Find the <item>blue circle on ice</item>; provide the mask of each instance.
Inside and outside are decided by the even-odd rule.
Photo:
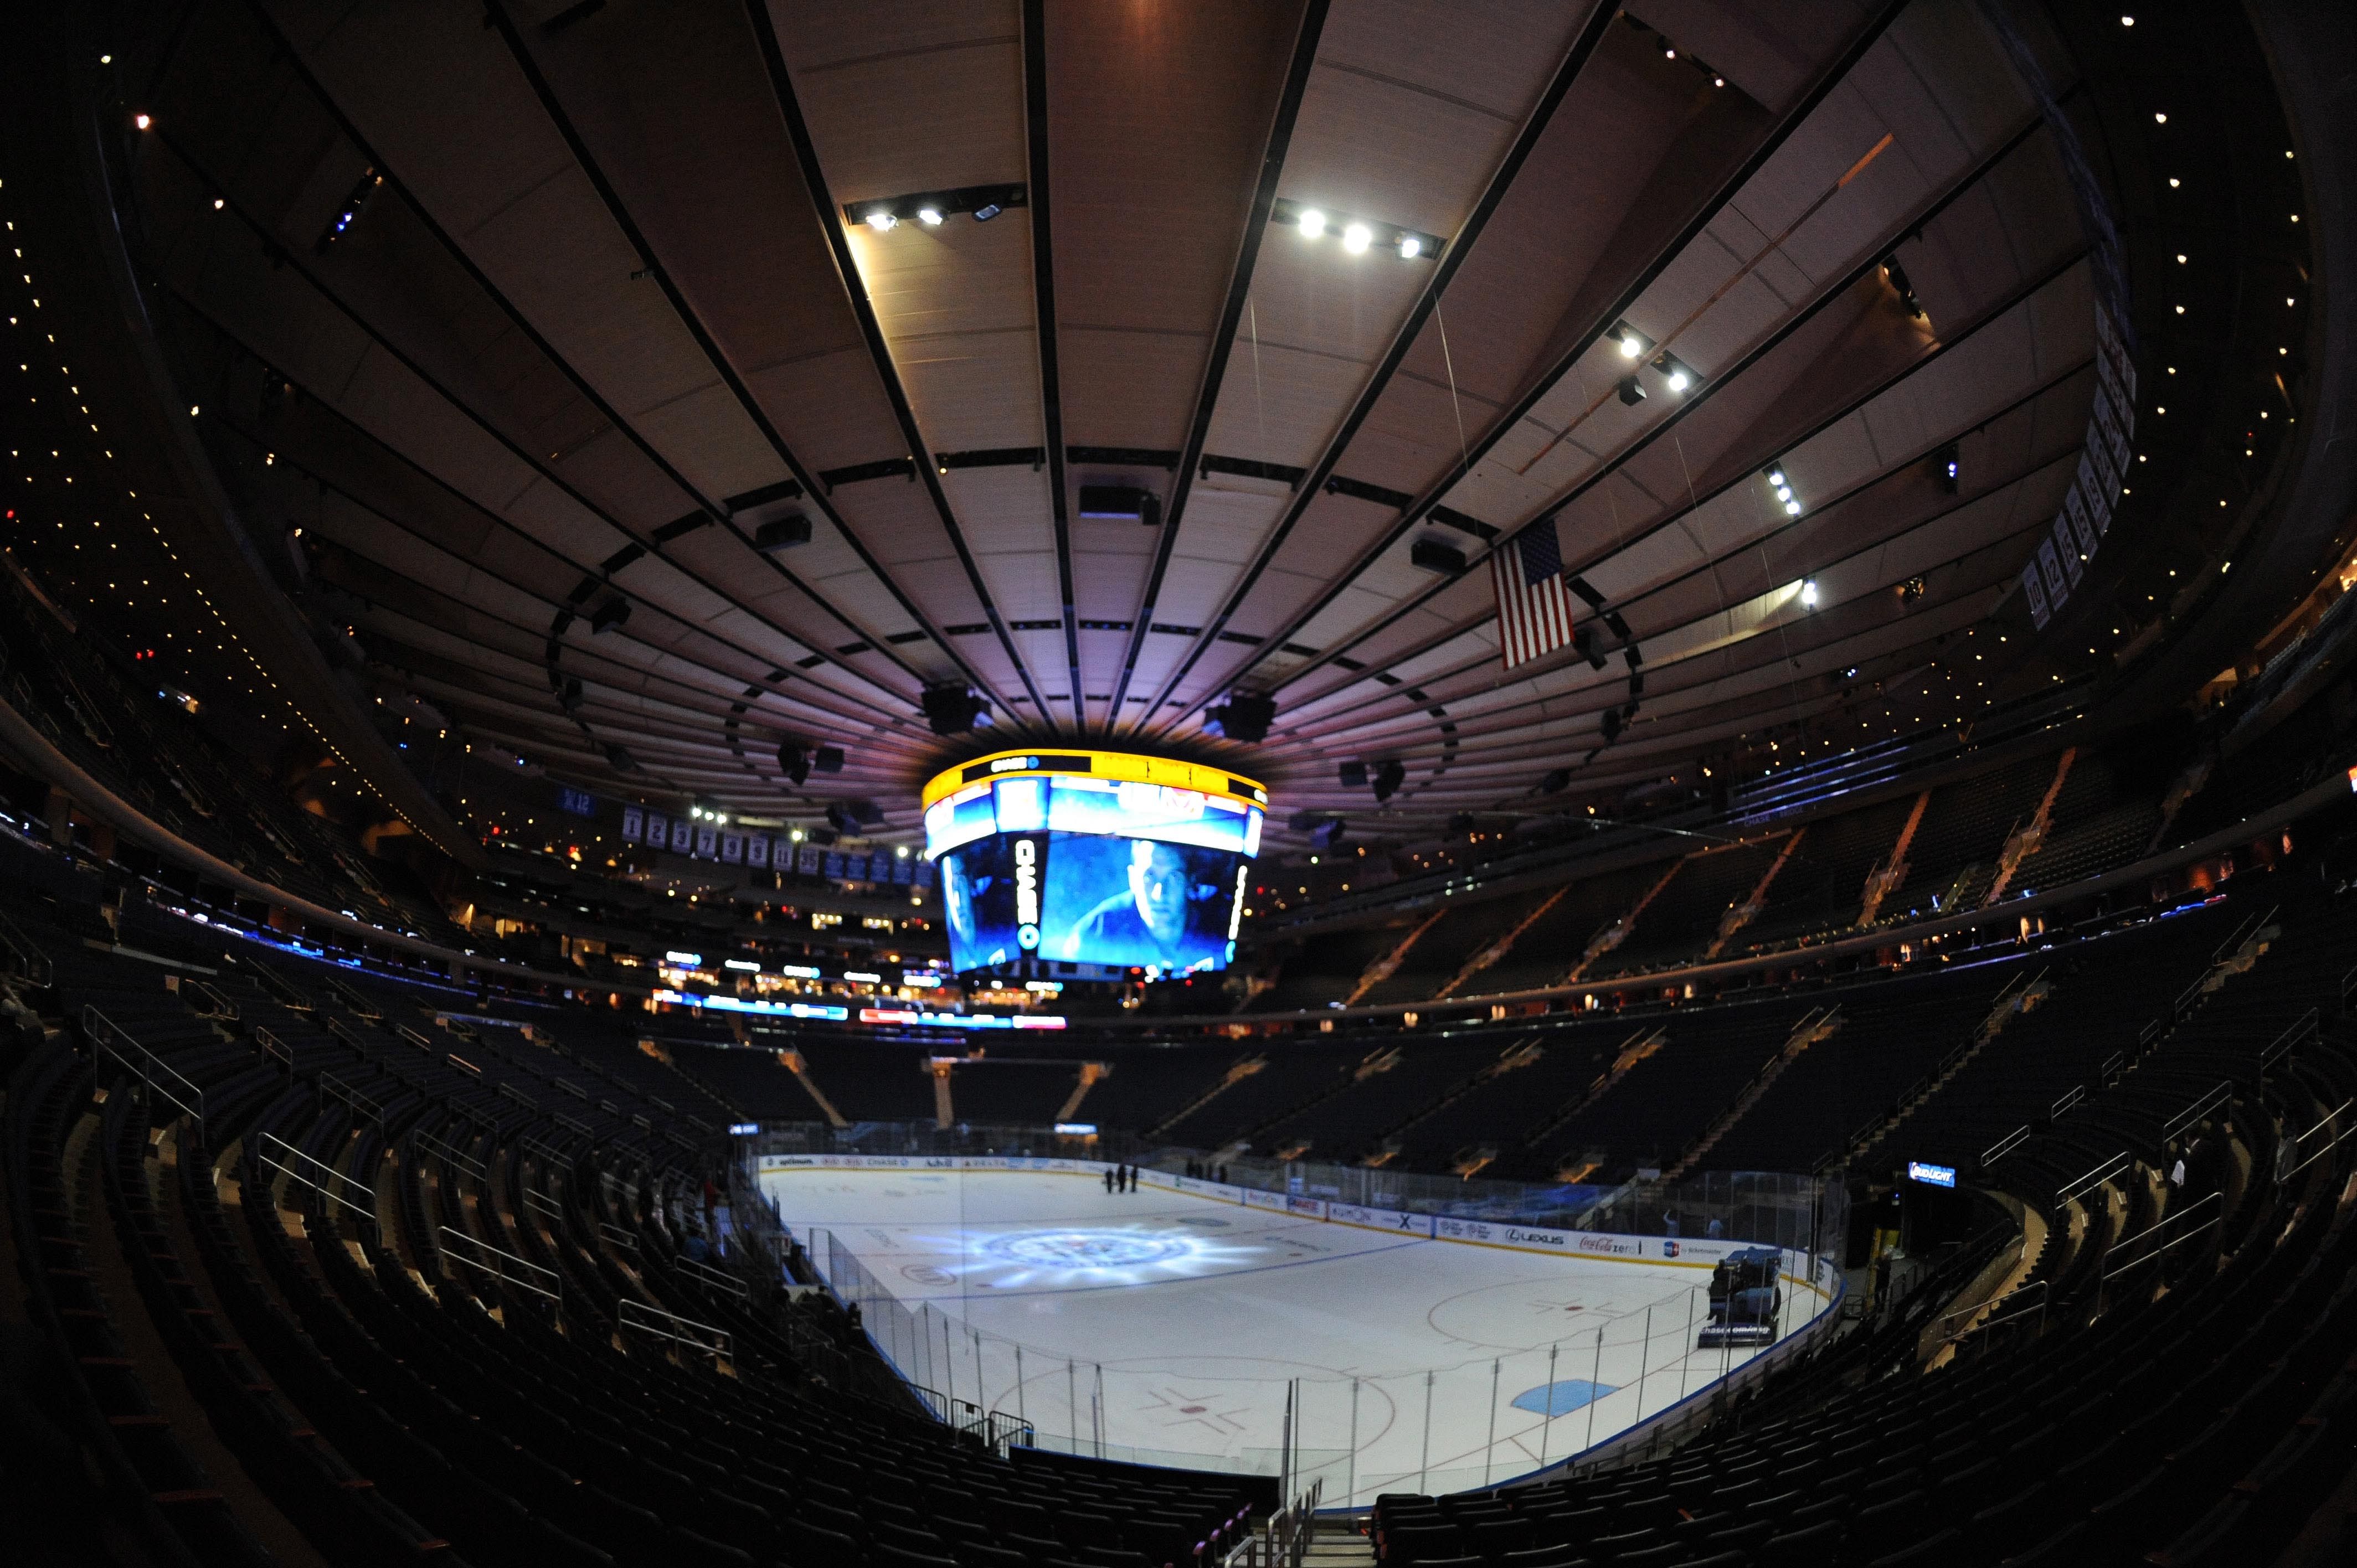
[[[1096,1230],[1056,1230],[1016,1233],[996,1238],[985,1244],[985,1252],[1001,1261],[1027,1265],[1083,1270],[1125,1268],[1167,1261],[1189,1251],[1189,1244],[1185,1239]]]

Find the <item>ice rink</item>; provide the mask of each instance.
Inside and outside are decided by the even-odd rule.
[[[1023,1171],[818,1168],[764,1172],[761,1187],[846,1300],[888,1291],[906,1313],[868,1306],[866,1326],[910,1381],[1030,1421],[1042,1445],[1125,1459],[1276,1474],[1290,1391],[1297,1409],[1295,1474],[1323,1479],[1328,1507],[1392,1490],[1450,1491],[1504,1480],[1565,1458],[1707,1386],[1756,1351],[1694,1348],[1707,1311],[1708,1264],[1616,1262],[1407,1236],[1164,1189],[1110,1195],[1096,1176]],[[1786,1282],[1782,1331],[1803,1325],[1825,1303],[1799,1281]]]

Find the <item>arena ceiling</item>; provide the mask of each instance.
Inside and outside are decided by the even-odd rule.
[[[210,441],[287,528],[317,603],[337,607],[380,676],[571,783],[796,818],[859,796],[910,831],[917,785],[952,751],[919,708],[924,687],[962,682],[989,702],[992,746],[1058,740],[1188,747],[1272,780],[1280,808],[1374,809],[1337,766],[1397,759],[1407,779],[1385,811],[1405,829],[1524,802],[1556,768],[1599,791],[1672,775],[1775,725],[1819,748],[1888,734],[1872,693],[1907,684],[1957,718],[1998,697],[2030,640],[2017,636],[1963,682],[1936,654],[1998,613],[2076,472],[2096,386],[2093,264],[2054,127],[1978,7],[1951,2],[1428,5],[1394,1],[656,5],[644,0],[444,6],[207,0],[156,39],[132,172],[143,238],[184,365],[203,367]],[[1544,518],[1598,607],[1592,645],[1502,671],[1488,556]],[[1205,733],[1205,713],[1238,692],[1275,697],[1274,728],[1251,747]],[[842,747],[844,770],[792,786],[777,758],[781,740]],[[1082,488],[1143,493],[1154,520],[1082,515]],[[1781,463],[1801,506],[1790,515],[1762,475]],[[2066,91],[2074,67],[2053,48],[2040,67]]]

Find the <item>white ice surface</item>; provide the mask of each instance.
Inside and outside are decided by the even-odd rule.
[[[869,1309],[866,1326],[910,1381],[1029,1420],[1044,1445],[1149,1462],[1276,1474],[1290,1386],[1297,1396],[1297,1476],[1323,1478],[1327,1507],[1391,1490],[1460,1490],[1528,1473],[1635,1423],[1706,1387],[1754,1352],[1694,1349],[1706,1310],[1707,1267],[1601,1261],[1394,1235],[1179,1193],[1107,1194],[1094,1176],[1030,1172],[794,1169],[763,1174],[762,1188],[825,1268],[829,1232],[907,1311]],[[1787,1284],[1784,1329],[1799,1326],[1819,1303]],[[1588,1383],[1611,1391],[1589,1403]]]

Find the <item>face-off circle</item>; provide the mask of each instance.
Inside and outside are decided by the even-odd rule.
[[[1090,1270],[1126,1268],[1165,1262],[1187,1254],[1191,1249],[1188,1240],[1109,1231],[1058,1230],[1014,1233],[986,1242],[984,1252],[1002,1262],[1037,1267]]]

